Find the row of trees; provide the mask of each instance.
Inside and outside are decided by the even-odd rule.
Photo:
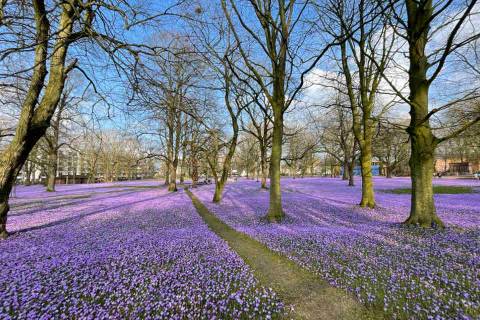
[[[233,68],[240,79],[256,82],[267,99],[273,114],[272,146],[270,160],[270,208],[267,217],[271,222],[283,219],[280,188],[280,165],[284,132],[284,115],[304,86],[304,77],[328,54],[337,62],[332,71],[338,70],[338,76],[329,79],[350,110],[351,130],[359,150],[362,173],[362,197],[360,205],[373,208],[375,204],[371,168],[374,130],[391,105],[399,102],[409,106],[411,119],[406,131],[411,148],[409,164],[412,178],[412,207],[407,223],[425,226],[444,226],[436,214],[433,199],[432,177],[434,170],[434,153],[439,144],[459,135],[480,120],[478,109],[478,87],[464,88],[458,92],[448,90],[451,95],[444,98],[443,104],[431,108],[429,94],[433,85],[443,72],[453,72],[447,67],[453,62],[469,61],[469,56],[475,56],[479,34],[471,20],[478,14],[477,0],[465,1],[461,3],[450,1],[370,1],[366,0],[309,2],[281,1],[274,3],[267,1],[247,1],[249,5],[240,7],[236,1],[222,0],[222,7],[243,63],[240,69]],[[461,115],[462,125],[444,133],[432,126],[432,118],[449,109],[466,109]],[[405,52],[408,59],[408,72],[395,60]],[[407,82],[398,81],[398,74],[408,76]],[[478,67],[469,65],[474,77]],[[245,17],[256,17],[255,22],[245,20]],[[436,133],[444,134],[437,138]]]
[[[36,0],[28,1],[1,1],[0,10],[0,46],[2,87],[9,88],[17,92],[20,99],[18,118],[13,135],[4,148],[0,157],[0,238],[7,238],[6,223],[9,208],[8,201],[11,190],[18,174],[37,142],[44,136],[59,105],[66,82],[74,70],[78,70],[93,83],[95,73],[90,71],[100,67],[101,54],[108,59],[109,64],[119,73],[127,69],[134,70],[140,52],[152,52],[158,49],[128,41],[131,30],[146,23],[154,23],[159,19],[170,15],[175,6],[155,10],[125,1],[85,1],[79,0],[57,1]]]
[[[75,70],[85,77],[92,91],[100,97],[101,105],[109,107],[119,97],[128,118],[140,120],[132,131],[148,148],[145,158],[162,160],[166,166],[165,177],[171,191],[177,190],[177,171],[184,178],[186,167],[195,184],[200,171],[210,170],[216,184],[214,202],[220,200],[238,148],[255,148],[260,156],[260,170],[264,189],[269,176],[269,208],[266,218],[274,223],[283,219],[280,179],[282,160],[294,172],[311,167],[315,153],[324,152],[337,155],[351,178],[356,157],[360,158],[362,178],[362,194],[360,205],[373,208],[375,204],[371,167],[374,148],[391,167],[406,153],[402,146],[403,136],[391,137],[388,130],[406,126],[406,140],[410,143],[409,162],[412,179],[412,207],[407,223],[427,227],[443,225],[435,212],[432,184],[434,155],[438,145],[471,129],[480,119],[478,107],[478,31],[474,22],[478,14],[477,0],[454,1],[444,0],[358,0],[352,1],[312,0],[305,1],[287,0],[220,0],[215,6],[209,1],[194,3],[179,1],[147,7],[125,1],[7,1],[1,1],[0,36],[3,88],[14,88],[20,101],[17,121],[0,157],[0,235],[5,238],[9,195],[16,177],[36,144],[43,138],[49,150],[59,149],[57,120],[62,118],[66,82]],[[459,70],[458,65],[463,66],[471,80],[459,89],[444,79],[444,75]],[[330,93],[327,101],[313,101],[307,93],[318,86]],[[394,121],[392,108],[407,108],[410,114],[409,122]],[[379,133],[385,134],[385,146],[373,143]],[[447,114],[456,122],[450,127],[441,125]],[[334,117],[335,128],[323,125],[328,117]],[[103,81],[99,81],[98,66],[104,64]],[[122,81],[123,95],[113,87]],[[252,139],[243,139],[239,142],[241,131]],[[25,63],[11,65],[12,58]]]
[[[125,135],[117,131],[109,131],[102,133],[87,133],[76,137],[72,144],[62,142],[60,147],[53,150],[47,141],[40,140],[30,154],[18,178],[20,183],[27,185],[35,183],[42,183],[46,185],[46,190],[51,192],[55,191],[56,183],[59,179],[63,183],[69,183],[84,182],[88,183],[101,182],[110,182],[122,180],[133,180],[143,178],[153,178],[156,173],[156,166],[153,160],[147,157],[142,145],[135,137]]]

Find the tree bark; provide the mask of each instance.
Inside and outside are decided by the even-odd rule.
[[[372,163],[371,144],[369,147],[367,141],[365,141],[365,146],[361,151],[360,157],[362,178],[362,198],[359,206],[363,207],[374,208],[375,206],[374,194],[372,176],[372,171],[371,169]]]
[[[269,209],[267,215],[267,220],[271,222],[280,222],[284,217],[284,213],[282,207],[282,202],[280,180],[281,175],[280,170],[280,166],[282,151],[283,123],[283,113],[281,109],[283,104],[279,106],[274,106],[274,113],[272,143],[270,167],[270,189]]]
[[[30,186],[32,183],[32,177],[31,179],[32,173],[32,169],[33,165],[32,163],[27,161],[24,166],[25,166],[24,175],[25,173],[24,184],[26,186]]]
[[[216,183],[215,191],[213,199],[213,202],[217,203],[221,201],[225,184],[228,178],[231,168],[231,163],[233,156],[234,156],[238,138],[238,125],[234,124],[234,131],[232,139],[229,146],[229,151],[225,157],[223,165],[222,174],[220,178]]]
[[[417,132],[415,139],[412,140],[412,154],[409,162],[411,170],[412,190],[411,209],[409,218],[404,223],[418,225],[424,227],[444,227],[444,225],[436,214],[433,195],[433,186],[432,182],[434,169],[434,156],[435,144],[431,144],[432,136],[430,130],[422,129],[423,133]]]
[[[0,157],[0,237],[5,239],[8,235],[6,228],[7,216],[9,208],[8,199],[17,175],[27,159],[30,152],[38,141],[46,132],[61,96],[66,78],[65,61],[73,25],[73,19],[75,11],[71,4],[64,3],[59,25],[58,38],[52,51],[50,63],[50,77],[44,91],[43,97],[38,104],[38,100],[43,88],[47,71],[47,55],[49,31],[49,24],[44,3],[40,1],[34,1],[37,43],[35,49],[35,61],[32,78],[22,107],[14,138]]]
[[[349,178],[348,165],[348,161],[347,157],[345,157],[343,165],[343,169],[342,180],[348,180]]]
[[[198,173],[198,167],[197,158],[196,160],[197,155],[196,152],[192,152],[191,157],[191,172],[192,186],[194,189],[197,185],[199,176]]]
[[[231,75],[227,72],[228,68],[225,64],[224,82],[225,80],[226,89],[224,98],[225,102],[230,118],[233,132],[231,140],[229,142],[228,151],[225,157],[223,162],[222,173],[220,179],[216,179],[216,184],[213,202],[217,203],[221,201],[225,184],[227,180],[231,170],[231,164],[237,145],[239,128],[238,123],[238,119],[239,113],[234,110],[230,101]],[[212,170],[216,169],[212,167]]]
[[[7,220],[7,216],[9,211],[9,203],[8,205],[9,196],[13,186],[13,182],[13,178],[10,177],[12,180],[8,181],[2,180],[1,183],[2,187],[0,190],[0,239],[5,239],[8,237],[8,233],[6,227]],[[4,179],[9,177],[2,176]]]
[[[165,185],[169,185],[170,181],[170,164],[167,164],[165,174],[165,179],[164,183]]]
[[[390,166],[388,165],[385,167],[386,171],[386,178],[392,178],[392,170]]]
[[[264,189],[268,189],[267,186],[267,178],[268,172],[267,167],[266,152],[265,148],[261,148],[260,152],[261,154],[260,165],[261,163],[261,188]]]
[[[349,179],[348,187],[349,186],[354,186],[354,172],[355,160],[353,159],[352,161],[348,163]]]
[[[47,172],[47,182],[46,191],[49,192],[53,192],[55,191],[55,187],[57,170],[57,152],[55,151],[49,155],[49,162]]]
[[[177,174],[176,174],[178,162],[178,159],[174,159],[170,164],[169,169],[170,174],[168,187],[168,191],[174,192],[178,191],[176,183],[176,178]]]
[[[184,183],[185,175],[184,169],[185,165],[185,157],[186,156],[182,155],[182,158],[180,166],[180,184],[183,184]]]
[[[408,224],[419,225],[423,227],[445,226],[437,215],[434,204],[432,183],[434,167],[434,152],[439,140],[434,136],[427,117],[429,110],[429,88],[430,84],[426,77],[429,65],[425,50],[428,38],[428,22],[433,13],[432,2],[428,1],[424,6],[419,6],[413,1],[407,1],[409,50],[409,57],[410,65],[409,69],[410,109],[411,120],[407,131],[410,137],[411,145],[411,156],[409,162],[411,173],[412,188],[411,199],[411,208],[409,218],[404,222]]]

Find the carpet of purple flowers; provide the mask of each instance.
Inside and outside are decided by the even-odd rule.
[[[12,200],[8,224],[9,231],[13,233],[9,239],[0,243],[0,319],[138,319],[198,319],[276,318],[283,313],[284,307],[272,290],[259,285],[246,264],[218,237],[208,229],[196,212],[188,197],[182,191],[171,195],[163,188],[154,187],[158,182],[143,183],[60,186],[58,192],[46,194],[40,186],[18,187]]]
[[[377,208],[373,210],[356,207],[360,199],[360,187],[347,187],[343,180],[327,178],[282,179],[284,209],[288,218],[281,224],[266,224],[262,218],[268,209],[268,191],[259,189],[259,183],[245,180],[232,183],[227,187],[222,203],[216,205],[211,202],[213,187],[198,188],[195,193],[211,211],[233,227],[254,237],[273,249],[283,253],[300,264],[324,277],[333,285],[351,291],[364,303],[374,308],[383,309],[387,318],[404,319],[480,319],[480,182],[472,180],[435,180],[438,184],[472,186],[476,192],[469,194],[444,194],[435,196],[438,214],[448,226],[445,230],[426,230],[400,225],[408,216],[410,201],[409,194],[392,194],[381,190],[409,187],[409,179],[400,178],[375,180]]]

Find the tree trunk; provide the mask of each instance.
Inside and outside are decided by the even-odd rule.
[[[192,187],[195,188],[197,184],[198,180],[198,167],[196,157],[196,155],[192,155],[191,166],[192,166],[191,170],[192,170],[191,174],[192,182]]]
[[[280,222],[284,217],[284,213],[282,207],[281,192],[280,179],[281,175],[280,171],[280,167],[282,152],[283,122],[283,115],[281,111],[282,105],[274,107],[274,114],[273,129],[272,142],[270,166],[270,190],[269,209],[267,215],[267,220],[271,222]]]
[[[7,197],[1,196],[0,199],[0,239],[5,239],[8,237],[8,233],[6,228],[7,216],[9,210],[8,199],[8,195]]]
[[[182,158],[180,166],[180,184],[183,184],[184,182],[185,174],[184,170],[185,164],[185,159],[183,155]]]
[[[9,236],[6,227],[7,219],[7,215],[9,211],[9,206],[8,202],[10,193],[13,185],[13,175],[10,170],[5,170],[5,168],[1,168],[3,172],[0,172],[0,178],[1,176],[0,185],[0,239],[5,239]]]
[[[28,162],[27,161],[25,165],[24,176],[25,174],[24,181],[24,185],[26,186],[30,186],[32,184],[31,182],[32,164]]]
[[[429,65],[425,50],[428,39],[428,21],[432,15],[432,5],[431,1],[421,8],[411,1],[407,7],[408,17],[409,57],[410,65],[409,69],[410,109],[411,121],[407,130],[411,143],[411,154],[409,162],[411,173],[412,187],[410,216],[404,223],[418,225],[424,227],[445,226],[436,214],[434,203],[432,182],[434,169],[434,152],[439,140],[434,136],[430,127],[428,115],[429,109],[429,88],[430,84],[426,77]]]
[[[268,176],[267,161],[266,148],[263,146],[261,146],[260,154],[261,158],[260,160],[261,178],[261,188],[264,189],[268,189],[267,184],[267,174]]]
[[[231,170],[231,164],[235,151],[237,145],[238,135],[238,131],[239,131],[237,119],[233,114],[230,109],[232,121],[233,131],[233,135],[229,145],[229,148],[224,160],[223,165],[221,178],[216,181],[215,193],[213,198],[213,202],[217,203],[221,201],[225,184],[227,180]]]
[[[372,169],[371,171],[372,161],[371,146],[367,140],[361,150],[360,160],[361,164],[362,184],[362,198],[359,206],[363,207],[374,208],[375,206],[374,194],[372,176]]]
[[[392,178],[392,170],[390,166],[388,165],[385,167],[386,171],[386,178]]]
[[[346,157],[345,157],[343,165],[343,169],[342,180],[348,180],[349,178],[348,165],[348,161]]]
[[[433,195],[433,186],[432,182],[434,169],[434,154],[436,145],[435,140],[430,128],[423,127],[419,127],[412,136],[411,145],[412,154],[409,163],[411,172],[412,188],[410,217],[404,222],[407,224],[419,225],[423,227],[444,227],[443,223],[436,214]]]
[[[225,182],[221,182],[221,178],[219,181],[216,181],[214,197],[213,196],[213,201],[214,203],[218,203],[220,202],[222,198],[223,192],[225,186]]]
[[[37,142],[46,132],[61,96],[64,86],[66,77],[65,60],[69,43],[67,39],[70,37],[73,25],[73,18],[76,12],[70,3],[65,3],[63,9],[59,23],[58,39],[55,44],[50,59],[50,73],[48,84],[44,86],[44,81],[46,76],[48,39],[49,35],[49,23],[46,17],[46,10],[42,2],[34,2],[33,7],[35,11],[37,34],[37,43],[35,49],[35,65],[28,90],[23,104],[14,138],[0,157],[0,237],[4,238],[8,236],[6,229],[7,214],[9,209],[8,202],[9,195],[18,173],[27,159],[29,154]],[[43,88],[45,93],[39,103],[38,100]]]
[[[354,172],[355,160],[353,160],[349,163],[348,164],[348,171],[349,181],[348,186],[354,186]]]
[[[94,176],[95,176],[93,172],[89,172],[87,180],[87,183],[94,183],[95,181]]]
[[[180,167],[182,171],[181,171],[180,175],[180,179],[179,180],[180,184],[184,184],[185,177],[184,173],[182,169],[182,167]]]
[[[165,173],[165,178],[164,185],[169,185],[170,181],[170,164],[167,164],[167,167]]]
[[[4,239],[9,235],[6,229],[7,215],[9,210],[8,199],[17,175],[23,165],[27,159],[28,155],[36,143],[44,133],[46,129],[41,132],[36,132],[29,135],[26,123],[19,122],[17,127],[16,134],[12,141],[7,148],[1,155],[0,160],[0,238]]]
[[[49,162],[47,172],[47,182],[46,191],[49,192],[54,192],[55,190],[55,186],[57,170],[57,152],[55,151],[49,155]]]
[[[172,161],[169,170],[170,174],[168,187],[168,191],[174,192],[178,191],[176,183],[176,178],[177,174],[176,174],[178,162],[178,159],[174,159],[173,163]]]

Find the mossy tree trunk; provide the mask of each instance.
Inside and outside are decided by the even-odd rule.
[[[41,137],[45,134],[60,99],[67,73],[74,66],[65,67],[66,56],[72,32],[73,22],[76,11],[71,4],[66,2],[62,4],[62,11],[59,22],[57,39],[50,57],[50,75],[42,99],[38,101],[44,85],[47,72],[47,55],[50,23],[47,18],[47,12],[43,1],[33,1],[33,9],[35,14],[36,34],[37,43],[35,47],[34,66],[30,84],[23,102],[15,134],[11,142],[0,156],[0,238],[5,238],[9,235],[6,228],[7,216],[9,210],[8,199],[17,175],[27,159],[30,152]]]
[[[434,203],[433,190],[433,186],[432,182],[434,170],[434,155],[436,144],[435,138],[431,132],[431,129],[426,127],[418,127],[413,129],[411,145],[411,157],[409,162],[411,173],[412,188],[410,216],[404,223],[418,225],[425,227],[430,227],[434,226],[443,227],[444,225],[437,215]]]
[[[352,129],[360,151],[360,162],[362,182],[362,192],[360,206],[363,207],[374,208],[375,204],[372,175],[371,167],[372,163],[372,133],[374,124],[371,118],[373,106],[374,96],[369,93],[366,82],[371,82],[365,80],[360,82],[364,85],[360,85],[359,92],[355,91],[352,77],[348,60],[347,49],[346,44],[341,44],[342,66],[347,86],[347,90],[350,103],[350,107],[352,114]],[[358,63],[362,70],[360,78],[370,77],[366,74],[365,65],[366,58],[363,54],[360,58]],[[366,46],[365,41],[360,46]],[[361,97],[358,100],[357,96]]]
[[[353,186],[355,185],[354,176],[354,170],[356,162],[357,143],[357,139],[353,139],[353,143],[349,152],[348,164],[349,178],[348,186]]]
[[[25,170],[24,171],[25,178],[24,179],[24,185],[26,186],[30,186],[32,183],[32,173],[34,173],[35,169],[34,163],[30,161],[26,161],[26,162],[24,165]]]
[[[59,141],[60,137],[61,123],[63,119],[62,117],[64,111],[67,106],[68,100],[68,96],[71,91],[65,90],[59,102],[56,113],[55,117],[51,125],[52,134],[46,133],[44,137],[47,146],[48,152],[48,162],[46,176],[47,176],[46,187],[46,192],[54,192],[55,190],[56,178],[58,166],[58,156],[59,150],[62,145]]]
[[[405,0],[407,32],[406,37],[409,47],[409,84],[410,94],[408,98],[402,98],[409,103],[411,120],[407,130],[411,143],[411,155],[409,163],[411,172],[412,188],[411,209],[409,218],[404,223],[412,224],[424,227],[443,227],[443,223],[436,214],[433,197],[433,188],[432,183],[434,168],[434,155],[437,144],[457,136],[480,121],[480,115],[476,114],[471,117],[466,117],[462,125],[440,138],[435,137],[429,122],[430,118],[444,108],[437,108],[429,109],[429,89],[432,82],[437,78],[448,61],[449,56],[463,46],[469,45],[478,39],[476,35],[458,42],[458,36],[463,29],[463,25],[469,21],[478,2],[473,0],[462,3],[463,7],[456,18],[445,30],[449,30],[445,37],[444,45],[436,50],[436,54],[426,53],[428,42],[432,37],[432,30],[431,26],[439,23],[444,23],[442,12],[447,12],[456,2],[450,1],[443,6],[434,5],[432,0],[417,1],[413,0]],[[436,60],[428,62],[429,57]]]
[[[224,188],[231,170],[231,163],[234,156],[238,138],[238,125],[235,120],[233,137],[232,137],[230,142],[228,151],[224,159],[223,163],[222,172],[220,178],[216,180],[215,193],[214,192],[213,202],[217,203],[221,201],[223,194]]]
[[[196,160],[194,160],[192,164],[192,171],[191,175],[192,181],[192,187],[196,187],[196,186],[198,182],[198,166],[196,164]]]
[[[407,130],[411,141],[411,156],[409,162],[412,183],[411,208],[409,217],[404,223],[430,227],[435,225],[444,226],[436,213],[433,196],[433,187],[432,183],[434,168],[434,152],[439,140],[434,136],[427,117],[429,110],[429,82],[427,78],[428,66],[428,58],[425,53],[425,49],[428,39],[428,28],[424,28],[432,14],[433,10],[431,0],[424,7],[417,7],[414,3],[407,4],[409,19],[409,54],[410,66],[409,70],[410,106],[411,121]]]
[[[281,176],[280,167],[282,152],[283,128],[283,113],[281,109],[283,104],[274,106],[274,118],[273,122],[272,145],[270,163],[270,188],[269,207],[267,215],[268,221],[275,222],[279,222],[284,218],[284,214],[282,206],[282,201],[280,181]]]
[[[225,0],[221,0],[221,5],[233,35],[237,43],[237,48],[254,81],[257,82],[268,102],[273,113],[272,147],[270,161],[270,192],[269,207],[266,218],[270,222],[280,222],[284,217],[281,198],[280,175],[280,166],[282,154],[283,128],[283,116],[289,105],[286,100],[287,74],[286,68],[289,50],[292,29],[295,25],[291,19],[295,6],[279,1],[275,12],[267,2],[254,7],[255,15],[262,29],[262,33],[254,36],[266,50],[267,60],[269,64],[264,70],[268,70],[268,80],[265,76],[244,49],[236,27],[231,18],[229,9]],[[239,11],[234,1],[228,1],[235,15],[239,17]],[[300,88],[289,97],[290,104]],[[251,29],[246,30],[252,35]]]
[[[183,96],[179,87],[175,92],[180,91],[169,98],[167,105],[167,116],[168,138],[168,156],[169,170],[168,168],[169,176],[168,191],[174,192],[178,191],[177,186],[177,172],[179,161],[179,156],[182,128],[182,113],[180,109],[183,104]]]
[[[185,157],[183,152],[181,163],[180,166],[180,184],[183,184],[185,179]]]
[[[168,185],[168,191],[177,191],[176,184],[176,165],[174,162],[174,130],[173,126],[174,116],[172,115],[173,111],[171,106],[167,106],[167,131],[168,129],[167,138],[167,164],[166,179],[165,184]]]
[[[375,202],[373,186],[372,171],[372,141],[371,137],[368,133],[360,145],[360,158],[362,181],[362,196],[360,204],[361,207],[375,208]]]
[[[265,101],[258,98],[258,96],[254,96],[254,104],[245,107],[246,112],[250,118],[250,122],[249,126],[244,126],[242,129],[252,135],[257,140],[259,147],[260,157],[259,170],[260,168],[261,189],[268,189],[267,184],[268,174],[268,148],[270,144],[271,136],[271,112]],[[259,122],[259,113],[262,118]],[[253,108],[258,108],[258,112]]]
[[[355,14],[358,18],[358,25],[353,29],[345,30],[350,23],[341,23],[342,34],[352,33],[347,40],[340,45],[342,70],[345,80],[353,122],[353,130],[360,152],[360,160],[362,180],[362,195],[360,206],[371,208],[375,207],[375,202],[371,167],[372,163],[372,140],[377,117],[373,115],[377,92],[384,72],[392,58],[393,36],[388,36],[390,27],[381,14],[372,16],[372,10],[378,9],[376,4],[361,1],[355,10]],[[340,10],[337,15],[342,22],[349,19],[349,13]],[[351,70],[351,64],[354,64],[355,80]],[[385,41],[377,41],[381,37]]]

